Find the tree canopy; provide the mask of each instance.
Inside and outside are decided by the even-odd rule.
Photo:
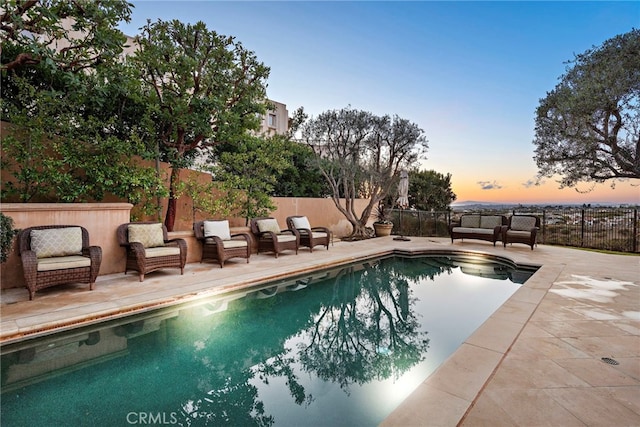
[[[0,17],[3,42],[1,53],[2,70],[0,89],[2,93],[1,107],[3,120],[11,123],[2,134],[2,169],[12,174],[12,178],[3,184],[3,201],[57,201],[70,202],[102,199],[109,192],[136,204],[163,190],[153,168],[139,167],[132,155],[146,155],[147,149],[143,142],[146,130],[145,108],[139,97],[139,82],[129,66],[118,61],[126,37],[114,26],[122,19],[127,20],[130,12],[128,3],[120,1],[51,1],[7,1]]]
[[[409,168],[418,160],[419,156],[428,146],[423,130],[409,120],[394,116],[377,116],[369,112],[348,108],[327,111],[301,125],[300,130],[301,139],[314,150],[318,167],[330,187],[333,201],[339,210],[353,226],[351,237],[362,238],[367,236],[366,224],[373,210],[397,185],[400,170]],[[369,203],[361,213],[356,212],[354,203],[356,198],[369,198]]]
[[[635,29],[627,33],[620,35],[606,41],[601,45],[576,56],[569,64],[558,85],[541,100],[536,112],[535,138],[533,142],[536,147],[534,158],[539,169],[539,178],[559,175],[561,187],[571,187],[581,182],[602,182],[612,179],[640,179],[640,30]]]
[[[451,174],[445,175],[432,170],[425,171],[413,170],[409,174],[409,205],[419,210],[431,211],[429,210],[442,211],[447,210],[450,204],[458,198],[451,188]]]
[[[221,35],[208,29],[204,23],[186,24],[176,20],[165,22],[160,20],[154,23],[148,22],[137,39],[140,47],[131,60],[141,69],[141,76],[147,88],[149,105],[156,119],[158,141],[172,168],[169,192],[169,200],[165,223],[169,231],[173,229],[177,206],[177,186],[181,169],[190,165],[195,149],[206,155],[212,147],[221,142],[232,143],[242,139],[248,129],[256,129],[259,124],[259,114],[266,112],[266,80],[270,69],[258,61],[254,53],[246,49],[232,37]]]

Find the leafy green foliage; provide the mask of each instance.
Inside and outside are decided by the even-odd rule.
[[[399,171],[411,167],[427,147],[427,143],[423,130],[413,123],[397,116],[376,116],[369,112],[347,108],[325,112],[301,125],[301,136],[303,141],[314,150],[317,165],[330,188],[333,201],[336,206],[353,226],[352,238],[367,237],[366,225],[373,209],[396,188],[399,178]],[[354,209],[354,200],[360,197],[369,198],[369,203],[359,216]]]
[[[451,174],[445,175],[432,170],[425,171],[413,170],[409,174],[409,205],[419,210],[431,211],[429,210],[440,211],[447,210],[449,206],[457,197],[453,192],[451,186]]]
[[[0,263],[4,263],[7,259],[12,246],[14,236],[18,233],[19,230],[14,229],[14,224],[12,218],[0,213]]]
[[[575,57],[558,85],[542,99],[536,111],[535,146],[535,159],[539,169],[539,177],[551,177],[559,174],[561,187],[571,187],[580,182],[603,182],[610,179],[640,179],[640,30],[635,29],[627,33],[617,36]]]
[[[141,47],[130,60],[141,72],[148,104],[156,123],[156,132],[160,145],[172,167],[169,192],[169,204],[165,221],[168,230],[172,230],[175,220],[178,192],[179,170],[190,165],[196,150],[207,154],[217,143],[241,141],[247,129],[258,129],[259,115],[266,111],[266,80],[270,69],[258,61],[253,52],[247,50],[233,38],[208,30],[204,23],[184,24],[176,20],[165,22],[160,20],[154,23],[148,22],[136,39]]]
[[[230,197],[236,197],[240,206],[239,215],[245,218],[247,224],[252,217],[267,216],[275,207],[271,200],[271,196],[277,183],[284,172],[291,167],[291,155],[287,148],[287,138],[278,135],[267,138],[247,136],[242,140],[232,145],[228,144],[217,147],[216,165],[213,169],[215,181],[224,182]]]
[[[280,177],[275,184],[272,195],[278,197],[315,197],[317,198],[329,196],[331,193],[327,183],[316,164],[313,150],[305,144],[302,144],[284,137],[280,137],[283,145],[283,150],[291,159],[291,163],[280,173]]]

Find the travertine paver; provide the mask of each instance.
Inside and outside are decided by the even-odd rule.
[[[151,273],[139,284],[136,274],[101,276],[93,292],[85,285],[60,286],[38,293],[34,301],[29,301],[26,289],[3,290],[1,299],[0,338],[4,342],[19,335],[79,321],[90,315],[111,315],[148,305],[161,305],[209,294],[229,292],[299,271],[307,271],[399,250],[406,252],[430,250],[449,250],[479,252],[505,257],[520,263],[542,266],[534,276],[478,329],[466,341],[441,367],[418,387],[382,424],[386,426],[621,426],[640,426],[640,257],[597,253],[567,248],[538,245],[533,251],[526,245],[493,246],[489,243],[466,240],[452,244],[449,239],[412,238],[410,242],[397,242],[390,237],[358,242],[338,242],[328,250],[300,251],[299,255],[285,253],[277,259],[271,254],[252,255],[250,263],[231,260],[222,269],[212,264],[188,264],[183,277],[170,270]],[[614,358],[619,364],[614,366],[602,362],[601,357]]]

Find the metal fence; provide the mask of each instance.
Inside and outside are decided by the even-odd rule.
[[[524,207],[515,209],[492,209],[474,210],[473,213],[512,215],[525,214],[538,216],[541,221],[541,228],[538,233],[538,243],[579,247],[634,253],[640,252],[640,220],[637,208],[540,208]],[[462,214],[472,212],[459,210],[443,211],[393,210],[394,233],[412,236],[449,237],[448,227],[452,220],[458,219]]]

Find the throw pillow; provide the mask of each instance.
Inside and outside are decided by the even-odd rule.
[[[30,234],[31,240],[31,248],[36,254],[37,258],[44,258],[61,256],[76,255],[81,254],[82,250],[82,232],[80,227],[67,227],[60,228],[37,230],[31,230]]]
[[[160,223],[153,224],[130,224],[128,227],[128,242],[141,242],[145,248],[164,246],[164,238],[162,224]]]
[[[278,234],[281,232],[280,228],[276,220],[272,218],[268,219],[265,219],[257,221],[257,226],[259,231],[262,232],[272,232]]]
[[[512,216],[511,221],[511,229],[518,231],[529,231],[535,227],[536,218],[527,216]]]
[[[231,238],[229,224],[228,220],[221,220],[219,221],[204,221],[203,226],[204,236],[207,237],[216,236],[223,240],[230,240]]]
[[[298,217],[292,218],[293,226],[297,229],[311,229],[311,226],[307,217],[303,217]]]

